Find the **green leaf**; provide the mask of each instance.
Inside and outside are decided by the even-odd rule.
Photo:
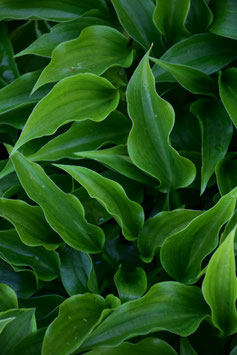
[[[205,32],[208,27],[209,27],[213,20],[213,16],[211,11],[206,1],[204,0],[191,0],[191,4],[189,12],[187,17],[186,22],[187,29],[191,31],[193,33],[201,33]]]
[[[16,63],[15,62],[13,56],[13,51],[11,43],[8,37],[8,32],[7,27],[5,23],[1,23],[0,26],[0,84],[6,85],[16,79],[19,75]],[[0,7],[1,9],[1,5],[0,3]],[[1,15],[1,11],[0,9],[0,13]]]
[[[147,279],[146,274],[144,270],[140,268],[136,268],[134,271],[128,272],[124,270],[120,267],[118,271],[115,273],[114,277],[114,281],[118,291],[119,297],[123,303],[124,302],[125,302],[133,300],[139,298],[144,295],[147,289]]]
[[[156,7],[154,12],[153,19],[156,25],[160,32],[164,35],[165,39],[165,43],[169,46],[183,39],[189,35],[189,31],[187,29],[185,25],[185,21],[190,7],[190,0],[186,0],[182,1],[182,6],[179,0],[156,0]]]
[[[161,35],[152,20],[155,6],[152,0],[145,0],[147,1],[139,0],[111,0],[112,3],[117,13],[119,20],[124,28],[128,34],[146,50],[150,48],[151,44],[154,43],[154,54],[159,57],[164,51],[164,46],[162,42]]]
[[[36,206],[31,206],[23,201],[19,200],[13,200],[2,198],[0,198],[0,216],[6,219],[14,225],[23,243],[29,246],[44,246],[48,250],[53,250],[57,248],[60,244],[60,239],[54,231],[50,228],[48,224],[45,220],[44,215],[40,207]]]
[[[120,32],[111,27],[105,26],[95,25],[84,28],[79,37],[73,40],[59,44],[52,53],[52,58],[48,66],[43,71],[34,87],[33,92],[46,83],[58,81],[69,76],[76,75],[80,73],[91,73],[99,75],[103,74],[109,67],[116,66],[128,67],[132,64],[133,58],[133,54],[131,49],[127,48],[129,40],[123,36]]]
[[[65,193],[57,187],[40,166],[30,161],[18,152],[16,152],[11,158],[17,174],[22,186],[30,198],[38,204],[39,204],[44,212],[46,219],[50,225],[61,237],[67,244],[78,250],[86,252],[95,253],[100,251],[104,242],[104,232],[98,227],[87,223],[84,217],[84,209],[80,202],[75,196]]]
[[[46,281],[50,281],[56,278],[59,274],[59,269],[60,261],[59,257],[57,253],[53,251],[47,251],[41,247],[36,247],[32,248],[22,243],[17,234],[15,230],[9,230],[7,231],[0,231],[0,257],[12,265],[17,266],[30,266],[34,270],[35,270],[40,279]]]
[[[112,218],[111,216],[98,201],[91,197],[90,196],[86,190],[82,187],[81,187],[71,192],[79,199],[83,206],[85,211],[85,217],[88,222],[92,224],[100,225],[105,223]]]
[[[41,355],[42,341],[44,336],[45,330],[46,329],[42,328],[36,331],[35,331],[24,338],[14,347],[12,351],[12,355],[16,354],[19,355]]]
[[[54,165],[67,172],[86,189],[90,196],[97,199],[98,201],[119,224],[126,239],[131,240],[135,240],[139,231],[142,227],[144,222],[144,215],[143,208],[137,203],[129,199],[121,185],[114,181],[106,178],[91,170],[83,167],[55,164]]]
[[[161,339],[148,337],[150,338],[146,338],[135,344],[125,342],[120,345],[116,347],[110,348],[97,348],[87,353],[89,355],[145,355],[143,354],[150,355],[156,355],[160,354],[165,355],[177,355],[176,351],[167,343]]]
[[[64,158],[68,158],[75,159],[76,157],[73,153],[88,150],[97,149],[107,143],[113,143],[115,144],[126,143],[127,138],[130,128],[130,122],[127,117],[118,111],[114,111],[103,121],[99,122],[95,122],[88,120],[73,123],[69,130],[46,143],[39,151],[30,156],[30,159],[37,161],[45,160],[50,161],[55,161]]]
[[[0,335],[1,355],[9,355],[13,349],[15,345],[21,341],[25,337],[31,333],[36,330],[36,325],[34,313],[34,309],[20,309],[16,310],[10,310],[0,313],[0,321],[5,319],[14,317],[15,319],[8,323]]]
[[[220,37],[212,34],[207,33],[205,34],[198,34],[177,43],[166,51],[160,58],[162,60],[170,63],[186,65],[200,70],[207,74],[211,74],[219,70],[237,58],[237,43],[233,40]],[[161,82],[163,81],[174,82],[175,80],[171,74],[164,71],[166,70],[156,65],[152,68],[156,81]]]
[[[154,78],[149,65],[149,51],[144,57],[135,71],[129,83],[127,91],[128,109],[129,114],[133,122],[133,126],[128,139],[128,152],[131,159],[140,169],[151,175],[160,181],[160,190],[165,191],[189,185],[194,180],[195,174],[195,167],[191,161],[180,156],[176,150],[170,145],[169,136],[174,124],[175,116],[173,108],[170,104],[159,96],[156,91]]]
[[[78,37],[80,34],[83,28],[94,25],[104,25],[111,26],[108,22],[99,18],[93,17],[87,17],[85,16],[65,23],[61,23],[51,27],[50,32],[43,34],[39,37],[26,48],[14,56],[17,57],[28,54],[33,54],[41,56],[50,57],[54,48],[58,46],[60,43],[68,41]]]
[[[6,284],[0,283],[0,312],[8,310],[12,308],[18,308],[18,304],[17,297],[14,291],[11,287]]]
[[[24,126],[28,118],[34,107],[34,104],[30,103],[32,104],[23,104],[23,105],[10,110],[2,114],[0,114],[0,124],[10,125],[11,126],[18,129],[23,129]],[[7,99],[6,97],[6,102],[8,102],[8,101],[9,96]]]
[[[170,236],[184,229],[191,221],[202,213],[202,211],[198,211],[185,209],[181,209],[168,212],[164,211],[159,213],[153,217],[146,220],[143,229],[140,231],[138,239],[138,247],[141,253],[141,257],[144,262],[152,262],[158,248],[160,248],[166,239]]]
[[[0,19],[34,19],[36,18],[41,19],[45,19],[53,21],[67,21],[78,17],[82,15],[93,8],[101,10],[102,13],[107,11],[107,7],[104,0],[87,0],[86,2],[83,0],[70,0],[70,3],[66,0],[37,0],[33,2],[30,0],[17,0],[17,2],[13,0],[2,0],[0,6]]]
[[[62,282],[65,289],[70,296],[78,294],[87,292],[98,293],[98,286],[95,272],[94,268],[93,263],[89,255],[75,250],[68,247],[66,247],[60,255],[61,257],[61,262],[60,273]]]
[[[174,234],[164,241],[161,250],[161,261],[162,265],[169,275],[181,282],[190,284],[195,282],[200,278],[201,266],[203,259],[215,249],[218,243],[218,235],[222,225],[230,219],[234,211],[237,195],[237,187],[228,194],[222,197],[215,206],[194,219],[185,229]]]
[[[231,121],[225,111],[220,101],[215,98],[210,98],[208,99],[200,99],[194,102],[190,107],[191,112],[196,115],[199,121],[201,129],[202,139],[202,179],[201,192],[202,194],[205,190],[209,180],[214,172],[217,165],[225,156],[227,152],[232,136],[233,131],[233,127]]]
[[[25,106],[31,103],[36,103],[45,96],[49,92],[48,88],[41,89],[31,96],[30,95],[32,89],[38,77],[39,77],[40,71],[35,72],[27,73],[23,75],[18,78],[13,82],[0,90],[0,114],[7,112],[20,107]]]
[[[64,79],[57,83],[48,95],[45,96],[36,106],[29,118],[14,148],[15,151],[24,144],[32,139],[52,134],[61,126],[72,121],[81,121],[86,119],[90,119],[94,121],[101,121],[107,117],[109,113],[116,109],[119,101],[119,92],[114,88],[112,84],[105,79],[92,74],[78,74],[78,75]]]
[[[171,63],[156,59],[157,58],[151,58],[151,60],[170,73],[185,89],[195,94],[211,95],[216,92],[217,86],[215,82],[206,74],[200,70],[186,65],[176,64]]]
[[[84,295],[75,295],[64,301],[59,308],[59,315],[49,327],[46,332],[42,349],[42,355],[52,355],[56,353],[59,355],[66,355],[74,352],[80,345],[97,324],[100,318],[102,311],[106,308],[108,308],[107,302],[100,296],[87,293]]]
[[[237,186],[237,164],[236,155],[235,153],[228,156],[227,156],[221,161],[219,163],[216,167],[216,175],[218,187],[221,194],[222,195],[223,195],[229,192],[236,186]]]
[[[32,294],[36,291],[37,285],[37,281],[33,272],[29,270],[14,270],[9,264],[4,261],[0,259],[0,282],[9,285],[16,293],[18,297],[24,298],[32,296]]]
[[[0,320],[0,336],[1,334],[4,329],[9,323],[15,319],[15,317],[12,317],[8,318]]]
[[[180,355],[198,355],[196,351],[193,348],[188,340],[188,338],[181,337],[180,340]]]
[[[145,184],[153,185],[156,184],[156,180],[147,175],[142,171],[135,166],[132,162],[128,155],[126,145],[121,145],[110,148],[102,150],[92,151],[84,151],[74,154],[77,156],[85,158],[93,159],[97,161],[102,163],[127,177]]]
[[[101,346],[115,346],[120,344],[125,340],[136,336],[158,331],[165,330],[183,336],[187,336],[195,332],[199,325],[208,313],[208,308],[204,301],[200,289],[194,286],[186,286],[176,282],[163,282],[158,284],[153,285],[147,294],[138,300],[130,301],[125,303],[106,318],[87,338],[80,348],[80,350],[85,350]]]
[[[223,103],[226,109],[236,128],[237,128],[237,114],[236,112],[237,106],[236,102],[237,98],[237,86],[236,82],[237,78],[237,68],[231,68],[226,70],[220,75],[219,80],[219,84],[220,96]]]
[[[216,0],[212,0],[211,5],[211,7],[214,17],[213,23],[209,29],[212,32],[220,36],[222,36],[230,38],[237,39],[236,19],[237,13],[237,4],[235,0],[224,0],[220,1]]]
[[[202,287],[202,291],[206,301],[210,306],[212,313],[212,320],[214,325],[226,335],[230,335],[236,333],[237,329],[237,313],[236,309],[237,289],[237,284],[235,262],[234,247],[233,243],[235,234],[235,228],[214,253],[208,265]]]

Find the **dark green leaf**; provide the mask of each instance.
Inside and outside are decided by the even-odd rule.
[[[96,198],[121,227],[125,238],[129,240],[136,240],[139,231],[142,227],[144,222],[144,213],[142,207],[137,203],[129,199],[121,185],[114,181],[106,178],[91,170],[83,167],[54,164],[56,166],[62,169],[68,173],[86,189],[91,197]]]
[[[19,73],[15,62],[13,56],[13,50],[11,44],[11,43],[8,38],[8,33],[6,24],[2,23],[0,25],[0,84],[6,85],[7,84],[11,82],[18,77]],[[1,5],[0,3],[0,7],[1,9]],[[0,13],[1,15],[1,11],[0,9]]]
[[[0,283],[0,312],[8,310],[12,308],[18,308],[18,304],[17,297],[14,291],[11,287],[6,284]]]
[[[220,75],[219,80],[220,97],[226,109],[236,128],[237,128],[237,103],[236,105],[237,99],[237,86],[236,82],[237,78],[237,69],[235,68],[230,68],[225,71]]]
[[[174,234],[164,241],[161,250],[161,262],[165,270],[175,279],[189,284],[194,283],[200,278],[201,266],[203,259],[215,249],[218,243],[218,235],[222,225],[230,219],[234,211],[237,195],[237,187],[228,194],[222,197],[215,206],[194,219],[185,229]]]
[[[211,11],[206,1],[204,0],[191,0],[191,4],[186,23],[187,28],[193,33],[201,33],[206,31],[206,30],[212,22],[213,20],[213,16]]]
[[[214,17],[214,19],[212,24],[210,28],[210,31],[220,36],[222,36],[230,38],[237,39],[237,30],[236,26],[237,10],[237,2],[234,0],[221,0],[223,1],[216,0],[212,0],[211,3],[211,7]]]
[[[212,74],[228,64],[233,60],[237,58],[237,43],[233,40],[220,37],[212,34],[207,33],[205,34],[197,34],[174,45],[163,54],[160,59],[170,63],[186,65],[200,70],[207,74]],[[163,81],[173,82],[175,80],[171,74],[166,72],[165,70],[157,65],[154,65],[153,71],[156,81],[160,82]]]
[[[190,109],[192,113],[196,115],[199,120],[201,129],[202,137],[202,177],[201,194],[205,190],[209,180],[214,172],[217,165],[225,156],[232,137],[233,129],[232,123],[220,102],[217,99],[214,98],[210,99],[200,99],[196,101],[191,105]]]
[[[98,293],[98,286],[93,264],[93,263],[89,255],[75,250],[68,247],[63,250],[61,254],[61,265],[60,272],[63,285],[65,289],[70,296],[78,294],[87,292]]]
[[[169,212],[162,212],[151,218],[146,220],[143,228],[139,234],[138,242],[138,246],[140,251],[142,255],[142,260],[145,262],[151,262],[156,254],[157,249],[161,247],[164,242],[166,238],[184,229],[191,221],[202,213],[201,211],[190,210],[186,209],[182,209]]]
[[[13,355],[41,355],[41,351],[43,338],[44,336],[45,330],[46,329],[42,328],[36,331],[35,331],[24,338],[14,347],[11,353]]]
[[[236,186],[237,186],[237,161],[235,153],[234,155],[230,155],[225,158],[224,160],[220,161],[216,168],[216,174],[218,186],[220,191],[221,195],[223,195],[229,192]]]
[[[123,303],[124,302],[125,302],[133,300],[139,298],[144,295],[147,289],[147,279],[146,274],[143,269],[137,267],[135,271],[128,272],[120,268],[116,273],[114,276],[114,281],[118,291],[119,297]]]
[[[99,252],[103,245],[104,241],[104,232],[98,227],[87,223],[84,217],[84,209],[80,202],[75,196],[65,193],[57,187],[40,166],[30,161],[18,152],[16,152],[11,158],[17,173],[19,179],[24,189],[30,198],[37,203],[38,203],[44,212],[46,219],[50,225],[62,238],[67,244],[78,250],[92,253]]]

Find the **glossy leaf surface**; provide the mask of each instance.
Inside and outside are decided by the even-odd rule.
[[[104,244],[104,233],[99,227],[88,224],[84,217],[84,210],[80,202],[75,196],[65,193],[56,186],[40,166],[35,163],[31,162],[18,152],[11,157],[18,176],[25,190],[31,199],[38,203],[44,212],[46,219],[54,230],[58,232],[58,233],[67,244],[75,248],[75,249],[87,252],[98,252]],[[54,201],[58,201],[56,205]]]
[[[144,213],[142,207],[137,203],[129,199],[121,185],[116,182],[106,178],[91,170],[83,167],[62,165],[54,164],[68,173],[86,189],[91,197],[96,198],[102,205],[114,218],[121,227],[124,235],[129,240],[135,240],[139,231],[142,227],[144,222]]]
[[[212,311],[212,320],[214,325],[227,335],[236,333],[237,329],[237,313],[236,309],[237,289],[236,269],[235,265],[234,244],[235,228],[214,253],[207,267],[205,278],[202,287],[203,294]]]
[[[97,346],[114,346],[118,345],[128,338],[139,335],[161,330],[167,330],[180,335],[185,336],[193,333],[201,322],[206,316],[208,312],[208,308],[203,299],[199,289],[192,286],[187,286],[174,282],[162,282],[153,286],[145,296],[138,300],[131,301],[124,304],[110,315],[94,330],[81,347],[83,349],[88,349]],[[142,319],[142,323],[138,321]],[[195,310],[193,306],[195,303]]]
[[[56,234],[49,226],[45,220],[43,213],[40,207],[36,206],[31,206],[23,201],[19,200],[15,200],[0,198],[0,216],[10,221],[15,227],[23,243],[30,246],[43,246],[49,250],[55,249],[59,246],[60,242],[60,238]]]
[[[0,283],[0,312],[6,311],[12,308],[18,308],[18,304],[17,297],[13,289],[6,284]]]
[[[235,0],[224,0],[220,2],[220,1],[216,0],[212,0],[211,4],[212,12],[213,10],[214,19],[212,24],[210,28],[210,31],[218,35],[230,38],[237,39],[236,19],[237,11],[237,4]]]
[[[235,68],[230,68],[225,71],[220,75],[219,82],[220,96],[225,107],[227,111],[235,126],[236,128],[237,126],[237,118],[236,109],[237,91],[237,87],[236,83],[237,77],[237,69]]]
[[[146,292],[147,286],[147,279],[146,274],[143,269],[137,267],[135,271],[128,272],[120,268],[116,273],[114,276],[114,281],[116,285],[118,291],[119,297],[123,302],[134,300],[134,299],[139,298]]]
[[[228,194],[222,197],[215,206],[194,219],[184,230],[174,234],[167,239],[165,241],[161,249],[161,261],[163,266],[168,273],[177,280],[188,284],[196,282],[200,276],[202,259],[214,250],[218,242],[218,234],[222,225],[230,219],[234,211],[237,194],[237,190],[236,188]]]
[[[92,74],[78,74],[78,75],[64,79],[55,85],[51,92],[42,99],[35,108],[30,116],[14,149],[15,150],[31,139],[40,137],[44,135],[49,135],[53,133],[61,126],[72,121],[81,121],[86,119],[90,119],[94,121],[101,121],[106,118],[111,111],[115,110],[118,104],[119,94],[112,84],[105,79]]]
[[[193,181],[195,174],[195,168],[191,161],[180,156],[176,150],[169,144],[169,135],[174,123],[174,111],[171,105],[156,94],[154,78],[149,65],[149,53],[147,53],[141,61],[129,83],[127,91],[128,109],[129,114],[133,122],[133,127],[129,136],[128,143],[128,152],[133,162],[141,169],[159,180],[161,191],[168,191],[175,188],[187,186]],[[144,142],[141,146],[139,142]]]
[[[34,87],[34,91],[46,83],[58,81],[69,76],[76,75],[80,73],[91,73],[99,75],[103,74],[109,67],[116,66],[128,67],[132,64],[133,56],[131,49],[128,48],[128,40],[118,31],[111,27],[96,25],[94,26],[90,26],[83,29],[79,37],[79,38],[63,43],[56,47],[52,54],[52,58],[50,63],[43,71]]]
[[[209,180],[214,172],[217,165],[225,156],[228,149],[229,144],[231,140],[233,131],[233,127],[231,121],[225,111],[223,107],[218,100],[213,98],[214,99],[200,99],[192,104],[190,108],[191,112],[196,115],[199,120],[201,129],[202,137],[202,181],[201,192],[203,193],[206,187]]]
[[[165,240],[170,236],[184,229],[191,221],[202,213],[201,211],[183,209],[167,212],[165,211],[158,214],[151,218],[147,219],[145,223],[143,228],[139,234],[138,242],[138,246],[142,256],[142,260],[145,262],[151,262],[158,248],[162,247]]]

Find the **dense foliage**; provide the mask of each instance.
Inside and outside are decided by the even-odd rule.
[[[0,190],[0,355],[68,355],[72,354],[113,355],[237,354],[237,313],[236,308],[237,288],[235,255],[237,251],[236,239],[237,213],[235,209],[237,194],[237,0],[0,0],[0,137],[1,141]]]

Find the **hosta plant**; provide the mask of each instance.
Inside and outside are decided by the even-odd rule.
[[[7,355],[114,355],[237,354],[237,313],[236,308],[237,288],[235,256],[237,252],[237,133],[237,0],[17,0],[0,0],[0,137],[1,141],[0,188],[0,355]]]

